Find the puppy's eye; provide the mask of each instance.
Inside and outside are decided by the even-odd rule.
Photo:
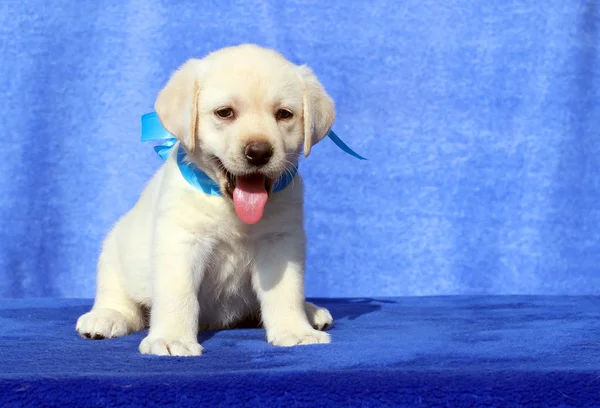
[[[232,108],[220,108],[215,111],[215,114],[219,117],[223,119],[232,119],[234,116],[234,112]]]
[[[278,120],[283,120],[290,119],[293,115],[294,114],[290,111],[286,109],[279,109],[276,114],[277,121]]]

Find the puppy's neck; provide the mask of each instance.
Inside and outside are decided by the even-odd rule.
[[[219,176],[221,173],[219,167],[219,160],[203,151],[199,145],[193,153],[186,152],[186,159],[196,167],[203,172],[209,177],[216,183],[220,185],[222,181]]]

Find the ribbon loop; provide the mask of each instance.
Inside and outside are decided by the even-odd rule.
[[[144,142],[157,140],[170,139],[174,139],[174,136],[172,135],[164,128],[155,112],[144,114],[141,118],[142,131],[141,136],[141,141]]]

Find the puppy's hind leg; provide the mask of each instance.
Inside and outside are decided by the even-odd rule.
[[[123,336],[142,329],[145,325],[143,309],[128,296],[122,282],[122,275],[114,253],[113,248],[108,247],[103,251],[98,262],[97,281],[97,291],[94,305],[91,311],[81,316],[77,321],[76,328],[81,337],[95,339],[113,338]]]

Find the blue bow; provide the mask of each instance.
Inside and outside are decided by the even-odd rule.
[[[177,144],[177,140],[163,127],[156,113],[153,112],[143,115],[141,119],[142,129],[141,142],[160,140],[166,140],[161,144],[153,148],[163,160],[167,159],[173,147]],[[221,196],[219,185],[215,182],[205,173],[191,162],[185,160],[186,152],[180,144],[177,151],[177,163],[183,177],[193,186],[207,194],[215,196]],[[282,190],[291,183],[297,172],[298,168],[295,165],[291,172],[287,172],[274,184],[273,193]],[[331,130],[326,134],[337,146],[345,152],[361,160],[367,160],[359,155],[350,148]]]

